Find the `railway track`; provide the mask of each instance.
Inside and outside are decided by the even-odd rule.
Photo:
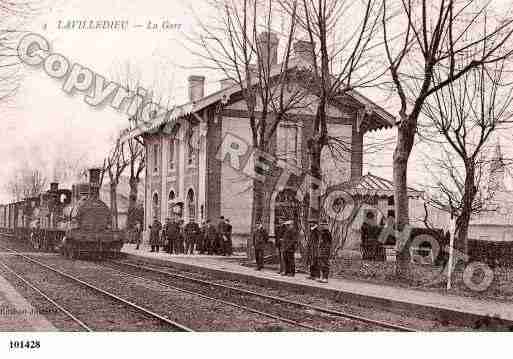
[[[204,295],[202,296],[197,293],[168,285],[164,283],[160,283],[150,279],[127,274],[116,270],[112,270],[126,278],[128,277],[137,279],[141,282],[144,281],[148,287],[154,287],[157,285],[176,292],[185,293],[191,296],[200,298],[204,301],[214,301],[218,305],[216,309],[221,305],[224,307],[232,307],[244,312],[252,313],[255,317],[263,317],[272,319],[274,325],[268,326],[269,330],[280,330],[295,331],[299,330],[318,331],[322,331],[322,329],[272,314],[229,302],[209,297]],[[0,247],[15,256],[23,258],[31,263],[35,263],[39,266],[57,273],[62,276],[93,286],[83,280],[61,270],[57,269],[28,256],[5,247]],[[174,299],[174,296],[169,296],[161,290],[158,294],[159,301],[166,302]],[[235,315],[230,317],[234,320],[241,322],[245,319],[239,318]],[[247,326],[253,325],[254,320],[248,321]],[[137,303],[140,300],[144,301],[144,298],[136,298]],[[208,326],[208,320],[205,320],[205,326]],[[287,325],[280,325],[276,325],[276,323],[283,323]],[[105,290],[98,288],[94,286],[95,288],[105,292]],[[105,272],[96,270],[96,272],[106,273]],[[65,260],[68,264],[73,262]],[[125,281],[118,279],[120,283]],[[82,262],[91,264],[93,262]],[[112,273],[110,273],[109,277],[112,277]]]
[[[115,271],[121,276],[126,276],[141,281],[147,281],[174,291],[187,294],[199,298],[275,320],[303,330],[315,331],[352,330],[387,330],[412,332],[416,329],[390,322],[378,320],[338,310],[327,308],[254,291],[235,287],[208,280],[196,278],[182,274],[173,273],[158,267],[130,263],[123,261],[101,262],[101,265]],[[54,268],[49,268],[55,272],[66,277],[70,277],[93,287],[97,290],[103,290],[71,275]],[[47,265],[20,253],[16,252],[18,256],[49,269]],[[130,305],[136,305],[130,301]]]
[[[191,332],[193,330],[179,323],[121,297],[108,291],[62,271],[16,251],[6,247],[0,246],[0,248],[18,257],[23,259],[28,263],[47,270],[65,279],[81,286],[89,291],[108,299],[112,302],[120,304],[124,307],[128,307],[134,312],[139,314],[139,321],[145,317],[155,324],[157,323],[164,328],[174,331],[182,331]],[[93,325],[87,324],[76,315],[52,298],[40,288],[25,278],[18,272],[4,263],[0,262],[0,266],[13,275],[57,308],[61,312],[76,323],[83,329],[87,331],[94,331],[102,328],[95,328]]]
[[[82,330],[89,332],[94,331],[89,326],[79,319],[72,313],[66,309],[60,304],[51,298],[39,288],[26,279],[21,275],[11,268],[4,263],[0,261],[0,268],[2,268],[15,277],[38,294],[41,297],[62,313],[73,322],[77,324]]]
[[[194,291],[189,290],[153,279],[137,275],[113,268],[109,265],[109,269],[115,270],[122,274],[133,278],[150,281],[173,290],[189,294],[208,300],[236,308],[270,318],[274,319],[281,322],[289,324],[293,326],[302,328],[318,332],[326,331],[324,329],[295,320],[289,319],[282,316],[271,313],[244,305],[207,295]]]
[[[135,274],[126,271],[127,268],[135,270],[158,275],[165,279],[166,277],[185,282],[194,283],[207,288],[212,288],[217,292],[214,296],[196,292],[154,279],[161,284],[171,287],[176,290],[184,291],[213,300],[223,302],[226,304],[242,307],[246,310],[259,312],[263,315],[274,316],[283,321],[291,321],[288,319],[243,305],[219,298],[219,296],[226,297],[234,297],[234,295],[242,298],[246,301],[251,301],[251,298],[259,298],[265,301],[269,305],[278,305],[292,307],[297,309],[301,309],[304,314],[311,317],[313,312],[315,316],[324,315],[324,322],[327,318],[345,321],[352,321],[369,325],[375,328],[405,332],[415,332],[415,329],[393,323],[387,322],[332,309],[326,308],[284,298],[226,285],[203,279],[196,278],[181,274],[174,273],[158,268],[121,261],[110,261],[109,263],[119,267],[124,267],[125,270],[116,269],[127,275],[147,279],[139,274]],[[317,331],[326,331],[319,327],[301,323],[297,320],[293,320],[300,326]],[[226,292],[222,295],[220,291]]]

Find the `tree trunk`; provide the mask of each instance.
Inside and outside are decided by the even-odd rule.
[[[117,184],[115,183],[111,183],[110,186],[110,199],[111,209],[112,223],[112,227],[114,230],[118,230],[118,220],[117,199]]]
[[[139,179],[134,177],[129,179],[129,192],[128,209],[127,224],[127,228],[132,228],[135,224],[136,218],[136,214],[135,210],[137,207],[138,189]]]
[[[472,206],[477,190],[475,187],[475,166],[469,159],[465,165],[466,172],[465,177],[464,192],[462,200],[463,205],[462,210],[456,222],[457,234],[455,245],[455,249],[465,254],[468,252],[468,229],[472,211]]]
[[[252,213],[251,224],[250,236],[247,240],[247,259],[254,259],[254,251],[252,239],[253,231],[256,226],[256,221],[265,221],[264,214],[265,210],[264,197],[264,185],[261,181],[257,179],[253,179]],[[270,225],[274,225],[271,222]]]
[[[407,178],[408,162],[413,144],[416,124],[407,126],[408,119],[404,119],[405,123],[398,126],[397,142],[393,157],[393,169],[395,204],[395,219],[398,230],[404,230],[405,226],[409,225],[409,202],[407,188]],[[409,249],[410,239],[408,238],[397,254],[396,261],[396,275],[403,279],[407,279],[409,275],[410,253]]]
[[[318,180],[318,182],[312,181],[309,190],[309,202],[310,200],[307,222],[311,219],[320,220],[320,211],[321,213],[319,194],[320,189],[318,187],[320,182],[322,178],[321,167],[321,157],[322,147],[318,140],[312,140],[312,143],[310,147],[310,175],[314,178]]]

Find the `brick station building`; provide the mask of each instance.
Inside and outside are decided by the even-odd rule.
[[[182,216],[186,222],[192,217],[199,222],[209,219],[215,222],[221,216],[229,218],[233,226],[234,242],[250,233],[252,202],[252,179],[229,165],[229,161],[221,161],[215,157],[226,135],[237,136],[251,146],[251,131],[246,106],[238,84],[225,80],[221,81],[221,90],[206,96],[204,90],[205,76],[189,76],[189,85],[189,102],[174,109],[172,114],[155,122],[150,129],[141,133],[146,150],[147,158],[144,205],[146,230],[155,216],[164,222],[167,217]],[[393,126],[395,120],[390,114],[354,90],[329,107],[329,134],[343,139],[350,150],[344,158],[334,159],[323,153],[323,173],[338,183],[362,176],[362,159],[363,137],[366,132]],[[272,155],[302,169],[309,169],[307,141],[311,133],[316,106],[305,106],[288,114],[288,121],[279,124],[272,142]],[[296,195],[292,183],[279,193],[268,193],[265,201],[268,211],[265,221],[271,234],[279,211]],[[289,65],[289,72],[301,68],[308,68],[309,54],[304,48],[310,44],[300,40],[294,45],[295,54]],[[276,63],[278,41],[273,41],[270,55],[274,62],[270,74],[280,75],[281,65]],[[311,104],[318,100],[313,93],[304,100]],[[243,164],[250,158],[249,154],[240,158]],[[299,82],[290,86],[303,86]],[[262,109],[257,103],[257,111]]]

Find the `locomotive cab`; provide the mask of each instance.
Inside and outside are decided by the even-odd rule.
[[[68,219],[66,233],[61,245],[61,252],[66,256],[72,258],[83,256],[101,257],[105,255],[110,256],[120,252],[123,243],[122,239],[121,232],[112,230],[112,219],[110,209],[104,202],[99,199],[99,169],[91,169],[89,174],[88,195],[83,194],[87,187],[83,184],[74,185],[73,192],[75,195],[75,202],[66,212]],[[80,197],[77,201],[76,197]]]

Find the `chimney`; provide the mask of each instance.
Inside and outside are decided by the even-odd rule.
[[[299,57],[305,61],[310,64],[313,64],[314,60],[312,53],[312,50],[316,49],[315,48],[315,44],[309,41],[301,40],[299,40],[294,43],[293,47],[294,49],[294,53]]]
[[[221,90],[223,90],[227,88],[229,88],[237,84],[237,81],[233,79],[229,78],[225,78],[225,79],[220,80],[221,88]]]
[[[192,102],[197,101],[204,97],[204,87],[205,77],[203,76],[196,75],[192,75],[188,77],[189,89],[189,100]]]
[[[269,57],[269,62],[270,66],[277,64],[277,53],[279,42],[278,36],[272,32],[261,32],[258,37],[258,43],[261,56],[261,60],[266,67],[268,62],[267,62]]]
[[[89,196],[90,198],[99,199],[99,184],[100,180],[101,170],[100,168],[93,168],[89,169],[89,187],[90,187],[89,191]]]
[[[58,182],[51,182],[50,185],[50,191],[55,192],[58,190]]]

